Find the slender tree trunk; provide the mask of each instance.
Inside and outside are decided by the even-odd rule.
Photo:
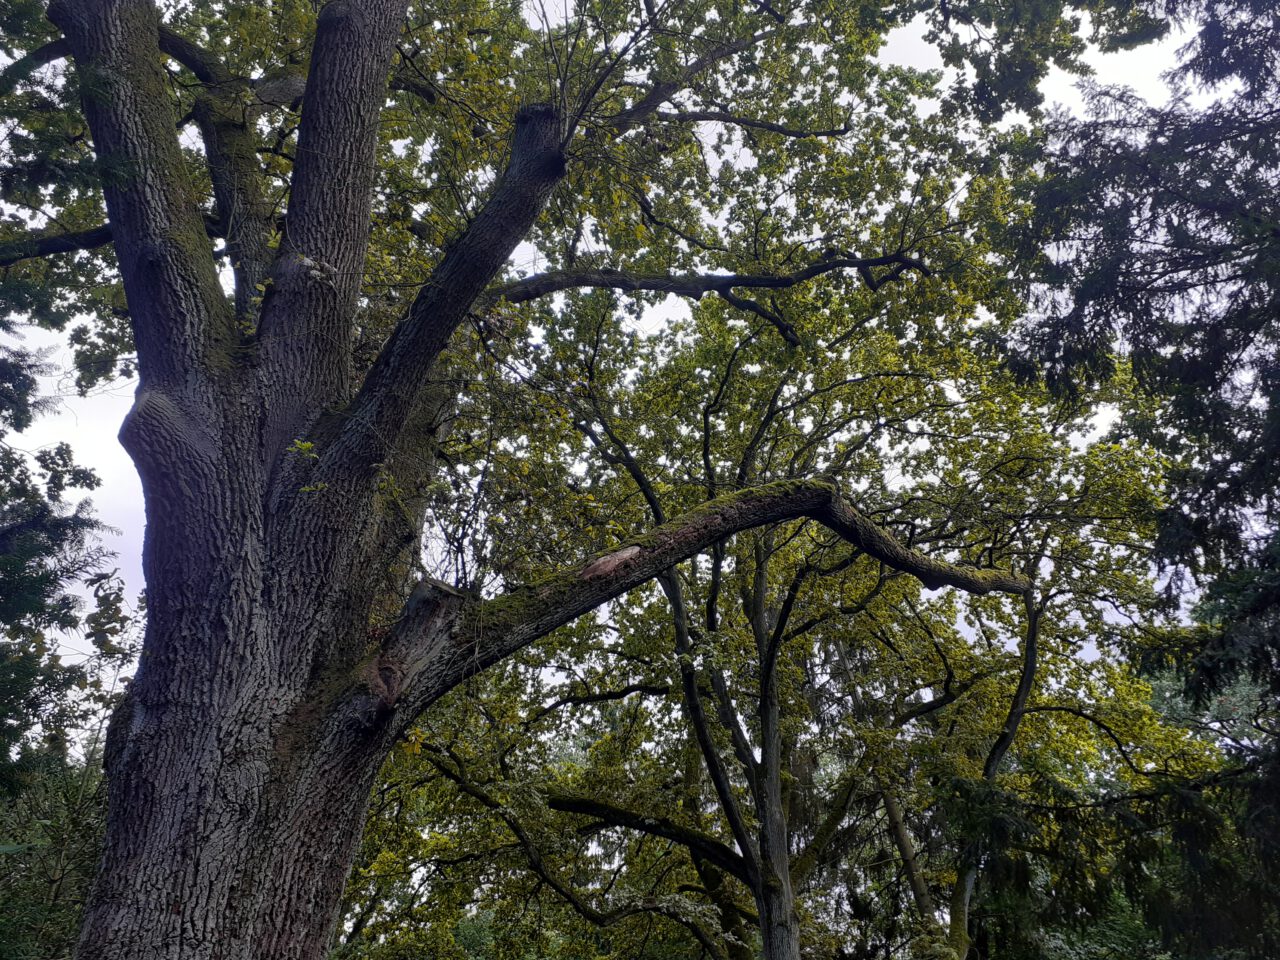
[[[766,875],[762,877],[761,887],[757,892],[757,905],[759,910],[764,960],[800,960],[800,926],[792,885],[784,862],[779,870],[771,870],[762,863]]]
[[[971,943],[969,928],[969,918],[970,906],[977,877],[977,868],[967,863],[962,867],[951,895],[948,941],[958,960],[964,960],[968,956]]]
[[[759,879],[756,894],[760,916],[764,960],[800,960],[800,925],[791,873],[790,831],[782,782],[784,761],[780,705],[777,692],[775,663],[778,651],[763,614],[752,617],[761,656],[761,693],[759,713],[761,732],[761,759],[759,767],[760,796],[756,811],[759,822]],[[756,597],[764,598],[763,574],[767,568],[761,554],[757,559]]]

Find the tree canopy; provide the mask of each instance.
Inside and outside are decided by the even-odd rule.
[[[103,750],[109,803],[103,853],[76,954],[88,958],[547,957],[974,957],[1274,954],[1277,880],[1256,854],[1274,849],[1274,495],[1274,70],[1277,17],[1262,0],[945,0],[941,2],[515,2],[16,0],[3,8],[0,311],[70,333],[82,386],[136,376],[138,399],[122,431],[148,501],[146,640]],[[63,504],[65,489],[93,482],[64,449],[4,461],[5,624],[35,653],[23,695],[72,677],[40,659],[73,620],[66,586],[93,566],[91,515]],[[1038,85],[1054,66],[1079,73],[1087,47],[1133,49],[1185,21],[1197,31],[1179,74],[1187,88],[1166,107],[1098,87],[1084,119],[1043,115]],[[4,424],[18,430],[31,415],[32,357],[8,354]],[[944,70],[895,65],[884,45],[903,26],[937,48]],[[1163,562],[1208,587],[1190,625],[1170,603]],[[110,641],[120,594],[104,578],[93,629]],[[1190,86],[1230,84],[1206,109]]]

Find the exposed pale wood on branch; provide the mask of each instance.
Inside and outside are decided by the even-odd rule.
[[[905,545],[843,498],[836,484],[829,479],[780,481],[717,497],[643,535],[600,554],[606,556],[632,546],[639,548],[606,577],[583,577],[598,557],[570,570],[487,601],[468,603],[463,611],[457,641],[448,664],[419,681],[424,686],[413,699],[424,703],[538,638],[634,588],[656,578],[680,562],[743,530],[798,519],[816,520],[890,568],[915,576],[930,590],[950,586],[980,595],[995,592],[1026,595],[1033,585],[1026,576],[1009,571],[954,564]],[[404,628],[392,632],[392,644],[400,649],[414,645],[412,620],[406,620]]]

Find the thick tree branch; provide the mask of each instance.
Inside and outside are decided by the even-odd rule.
[[[424,692],[427,701],[560,626],[653,579],[676,564],[742,530],[802,518],[814,519],[893,569],[914,575],[930,590],[950,586],[981,595],[995,591],[1022,595],[1032,588],[1025,576],[1005,571],[952,564],[906,546],[843,499],[834,481],[822,480],[780,481],[718,497],[569,571],[487,601],[470,603],[464,613],[450,661],[428,680],[433,689]]]
[[[160,24],[158,33],[159,45],[161,51],[187,68],[204,84],[219,85],[232,83],[236,78],[225,65],[215,54],[177,32],[165,24]]]
[[[363,273],[376,164],[377,137],[395,43],[405,17],[405,0],[331,0],[320,13],[312,51],[283,241],[271,275],[272,296],[264,306],[259,332],[271,358],[269,376],[297,385],[299,404],[310,408],[343,400],[349,395],[350,326]],[[302,417],[301,411],[281,411],[287,422]]]
[[[106,224],[86,230],[66,232],[33,231],[26,236],[0,242],[0,267],[6,267],[23,260],[69,252],[99,248],[111,242],[113,235],[111,225]]]
[[[529,230],[565,171],[561,142],[561,120],[552,107],[539,104],[521,109],[516,118],[511,158],[503,178],[478,215],[444,257],[381,352],[350,408],[347,423],[323,465],[339,473],[353,463],[366,466],[382,461],[409,417],[428,370],[468,311]]]
[[[30,77],[35,71],[47,65],[70,55],[70,46],[65,39],[60,38],[49,42],[23,55],[0,70],[0,97],[12,92],[18,84]]]

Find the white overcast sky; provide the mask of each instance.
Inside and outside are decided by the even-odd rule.
[[[26,348],[47,348],[48,358],[63,371],[45,378],[44,393],[58,399],[57,408],[22,434],[6,438],[12,445],[32,452],[64,440],[73,445],[78,461],[97,470],[103,485],[91,495],[98,517],[112,529],[104,538],[127,585],[131,601],[142,591],[141,555],[144,515],[140,486],[131,463],[116,439],[119,427],[132,401],[134,383],[119,383],[82,398],[76,393],[69,349],[63,336],[27,327],[23,335]],[[1172,66],[1180,41],[1171,40],[1134,51],[1108,55],[1093,54],[1087,58],[1101,83],[1130,85],[1148,100],[1160,102],[1168,96],[1160,75]],[[883,56],[889,61],[925,68],[941,66],[935,49],[923,41],[921,29],[908,28],[894,32]],[[1055,70],[1043,86],[1047,101],[1079,109],[1082,100],[1075,86],[1077,78]]]

